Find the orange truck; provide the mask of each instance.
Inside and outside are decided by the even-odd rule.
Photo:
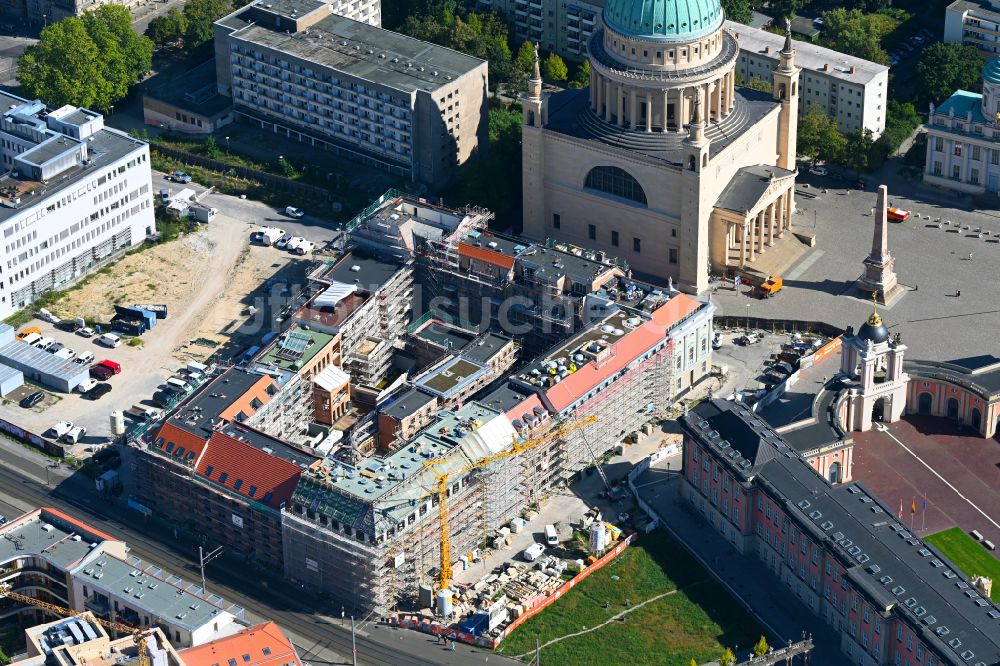
[[[781,277],[774,276],[770,276],[764,280],[756,281],[752,283],[753,289],[753,295],[758,298],[770,298],[779,292],[783,286],[783,281]]]

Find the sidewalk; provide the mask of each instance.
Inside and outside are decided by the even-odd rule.
[[[801,640],[804,631],[811,634],[816,647],[811,656],[812,666],[838,666],[845,661],[840,651],[838,635],[817,617],[777,580],[764,564],[753,557],[740,557],[725,540],[682,504],[679,493],[683,480],[678,471],[667,471],[664,460],[660,462],[665,467],[653,466],[635,480],[634,486],[640,498],[659,516],[661,525],[690,551],[701,563],[775,638],[774,644]]]

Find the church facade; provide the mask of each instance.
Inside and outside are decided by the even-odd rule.
[[[794,208],[795,156],[800,71],[795,64],[791,38],[787,38],[773,76],[773,94],[736,86],[737,38],[723,26],[724,16],[719,0],[609,0],[604,12],[604,28],[593,33],[589,47],[591,78],[589,88],[544,94],[537,68],[523,97],[523,153],[524,234],[532,239],[562,241],[599,250],[624,261],[637,274],[663,283],[670,279],[682,289],[695,294],[708,290],[708,274],[750,270],[790,230]]]

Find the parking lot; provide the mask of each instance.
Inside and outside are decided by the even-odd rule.
[[[136,403],[148,400],[161,384],[183,364],[174,359],[157,356],[144,349],[123,344],[113,349],[96,343],[97,336],[88,339],[72,333],[56,329],[52,324],[35,320],[29,325],[39,328],[44,336],[53,338],[78,354],[88,350],[94,354],[94,363],[109,359],[122,365],[122,372],[110,378],[111,392],[96,401],[90,400],[78,393],[69,394],[46,391],[46,398],[34,407],[26,409],[19,405],[20,399],[40,388],[34,385],[26,384],[6,397],[0,409],[0,417],[17,424],[37,434],[48,436],[47,430],[56,422],[68,421],[87,430],[79,449],[104,442],[111,434],[110,417],[111,411],[127,409]],[[155,328],[146,336],[157,336],[159,329]]]
[[[122,365],[121,373],[109,378],[111,392],[93,402],[80,395],[47,391],[43,401],[26,410],[18,401],[42,387],[28,384],[5,397],[0,406],[0,417],[44,437],[56,422],[68,421],[86,429],[86,435],[70,454],[78,455],[111,437],[111,411],[123,411],[138,403],[152,405],[149,399],[164,381],[190,361],[203,361],[214,354],[226,358],[259,341],[262,336],[283,326],[283,316],[301,295],[306,272],[316,259],[250,243],[250,232],[261,224],[271,223],[317,242],[317,252],[334,238],[335,230],[308,218],[293,220],[263,204],[214,193],[204,200],[220,211],[211,223],[176,240],[129,255],[103,270],[48,308],[59,317],[107,323],[114,313],[114,304],[161,303],[168,306],[168,316],[139,338],[141,346],[122,345],[113,349],[97,345],[94,338],[85,338],[36,319],[21,327],[36,327],[45,335],[77,353],[91,351],[95,357],[88,365],[108,359]]]

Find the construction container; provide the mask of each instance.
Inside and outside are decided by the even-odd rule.
[[[125,421],[123,411],[116,410],[111,412],[110,417],[110,421],[111,433],[116,436],[125,434]]]
[[[444,588],[438,592],[436,600],[438,613],[441,616],[447,618],[452,614],[453,608],[453,602],[451,590]]]
[[[430,585],[424,584],[420,584],[418,588],[418,596],[419,606],[422,608],[429,608],[433,602],[433,591]]]
[[[134,306],[128,306],[114,305],[116,317],[124,320],[141,321],[148,330],[156,326],[157,314],[151,311],[142,309]]]
[[[165,304],[134,304],[134,307],[155,313],[158,319],[166,319],[168,314],[168,306]]]
[[[595,521],[590,528],[590,538],[589,543],[591,551],[595,553],[600,553],[608,546],[608,533],[604,523],[601,521]]]
[[[521,532],[525,526],[525,521],[520,518],[516,518],[511,521],[510,526],[511,531],[515,534],[517,534]]]
[[[113,330],[126,335],[137,336],[141,336],[146,330],[146,326],[142,321],[136,320],[129,320],[120,318],[116,316],[111,323]]]

